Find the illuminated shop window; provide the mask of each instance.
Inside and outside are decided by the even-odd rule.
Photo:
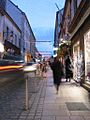
[[[86,82],[90,82],[90,28],[89,31],[84,35],[84,39],[85,51],[85,72]]]

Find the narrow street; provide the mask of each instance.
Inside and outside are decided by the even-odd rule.
[[[0,120],[90,120],[90,0],[38,0],[40,1],[34,0],[23,1],[21,0],[0,0]],[[46,76],[43,76],[45,72]]]
[[[90,120],[90,95],[85,89],[78,85],[72,80],[71,82],[65,82],[63,79],[61,85],[60,84],[59,94],[56,94],[55,88],[53,84],[52,70],[51,72],[50,68],[47,73],[47,78],[40,79],[42,78],[39,76],[31,78],[33,79],[28,80],[29,92],[29,110],[26,111],[25,108],[25,80],[19,80],[8,82],[6,85],[6,82],[0,85],[0,120]],[[34,83],[36,80],[36,88],[34,88]]]

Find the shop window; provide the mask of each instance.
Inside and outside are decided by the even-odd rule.
[[[21,48],[21,39],[19,39],[19,48]]]
[[[9,28],[7,26],[3,32],[3,34],[4,40],[8,40],[9,34]]]
[[[81,78],[83,74],[83,54],[81,50],[80,49],[80,42],[78,41],[73,47],[73,58],[74,56],[73,60],[74,68],[73,75],[75,76],[73,76],[76,81],[79,82],[81,81]]]
[[[17,35],[15,35],[15,44],[17,47]]]
[[[71,21],[73,19],[74,15],[74,0],[70,0],[70,15]]]
[[[13,35],[13,31],[11,31],[9,35],[9,40],[12,44],[13,42],[14,36]]]
[[[8,26],[6,29],[7,38],[8,38],[9,30]]]
[[[74,15],[76,13],[77,7],[77,0],[74,0]]]
[[[84,45],[85,51],[85,72],[86,82],[89,82],[90,84],[90,28],[89,30],[84,36],[84,43],[85,47]]]
[[[78,8],[82,0],[77,0],[77,6]]]

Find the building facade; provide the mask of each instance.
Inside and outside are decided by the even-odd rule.
[[[30,41],[30,47],[31,55],[34,57],[36,57],[36,54],[35,53],[37,52],[36,47],[36,39],[34,34],[31,28]]]
[[[70,22],[71,22],[69,26],[68,32],[70,33],[71,47],[73,59],[74,69],[73,74],[74,72],[73,77],[76,81],[82,83],[80,84],[89,90],[90,90],[90,58],[89,60],[90,54],[90,43],[89,45],[90,41],[90,0],[71,0],[69,1],[70,3]]]
[[[17,56],[18,59],[22,58],[21,57],[21,53],[20,46],[21,38],[20,40],[21,36],[21,31],[14,21],[13,20],[3,8],[1,6],[0,10],[1,8],[0,15],[0,41],[4,46],[4,50],[5,48],[4,53],[5,53],[3,57],[6,57],[4,58],[9,59],[11,55],[11,59],[17,59],[15,58],[17,57],[14,58],[14,56]],[[10,56],[7,55],[11,54],[10,55]]]
[[[75,69],[74,77],[77,81],[81,81],[79,82],[88,89],[89,89],[90,85],[90,59],[89,61],[90,53],[89,51],[90,47],[90,43],[89,45],[90,39],[90,1],[88,0],[81,0],[79,1],[77,0],[76,4],[75,2],[76,7],[75,11],[76,11],[72,19],[71,26],[70,24],[69,32],[71,33],[71,37],[70,39],[72,43],[72,52],[74,59],[74,66]],[[76,66],[77,64],[77,67],[75,67]]]
[[[55,25],[54,38],[54,46],[57,47],[58,47],[60,42],[60,38],[61,26],[62,19],[63,13],[63,9],[62,9],[58,11],[57,10],[56,15]]]
[[[3,8],[15,23],[17,25],[21,32],[20,40],[18,41],[20,45],[21,53],[23,57],[23,60],[24,58],[27,62],[27,57],[26,59],[27,55],[27,52],[29,57],[31,56],[31,52],[35,50],[36,49],[32,50],[34,48],[35,46],[35,42],[33,45],[34,47],[33,48],[31,47],[30,49],[31,44],[31,40],[32,40],[34,39],[30,39],[31,34],[35,39],[34,33],[33,35],[32,32],[33,32],[28,20],[26,15],[23,11],[18,8],[18,6],[13,3],[9,0],[4,0],[6,1],[0,0],[1,7],[2,5],[3,7]],[[29,59],[28,60],[29,62]]]
[[[67,41],[70,42],[70,49],[66,49],[67,51],[71,56],[73,60],[73,78],[76,82],[80,82],[79,83],[90,91],[90,58],[89,60],[90,56],[90,0],[66,0],[65,3],[63,14],[62,20],[60,26],[60,34],[56,34],[58,35],[61,43],[61,46],[64,41],[67,43]]]
[[[61,38],[60,40],[61,36],[61,25],[63,13],[63,9],[62,9],[58,11],[57,10],[56,15],[55,25],[54,38],[54,49],[53,49],[55,57],[57,54],[57,48],[58,48],[61,41],[60,42]]]

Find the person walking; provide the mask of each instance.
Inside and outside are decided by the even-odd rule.
[[[72,76],[73,78],[72,65],[69,55],[68,55],[65,61],[65,72],[66,76],[65,74],[66,80],[67,83],[68,81],[68,79],[70,83]]]
[[[61,81],[61,79],[63,75],[63,66],[61,62],[59,61],[59,57],[57,57],[59,56],[55,57],[53,62],[51,63],[49,63],[51,68],[53,72],[53,77],[54,83],[56,90],[56,94],[58,94],[59,88]]]
[[[47,68],[47,62],[45,61],[43,62],[42,73],[43,77],[45,77],[46,79],[47,75],[46,76]]]

